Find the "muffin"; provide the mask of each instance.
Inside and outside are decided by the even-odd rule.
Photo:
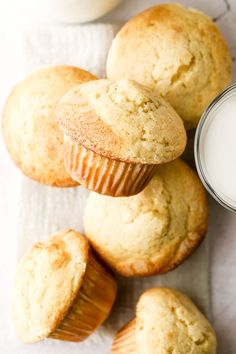
[[[85,210],[84,221],[85,234],[89,239],[94,248],[106,262],[110,266],[123,276],[146,276],[168,272],[184,261],[198,246],[206,233],[208,212],[205,191],[197,175],[181,160],[175,161],[158,167],[155,175],[148,185],[140,194],[127,198],[112,198],[92,193],[89,197]]]
[[[186,144],[186,133],[181,119],[170,105],[163,99],[149,89],[133,81],[127,80],[113,81],[102,79],[79,85],[73,88],[60,100],[57,110],[57,120],[64,134],[65,160],[66,169],[72,178],[87,188],[102,194],[113,196],[127,196],[135,194],[141,191],[151,178],[155,170],[156,165],[173,160],[183,152]]]
[[[96,79],[95,76],[79,68],[67,66],[53,66],[41,69],[37,71],[16,86],[11,93],[5,105],[3,116],[3,134],[7,148],[13,160],[24,174],[41,183],[54,186],[63,187],[69,187],[77,184],[69,175],[66,171],[64,166],[63,149],[63,136],[58,127],[55,118],[55,112],[56,106],[60,98],[71,88],[83,82]]]
[[[162,4],[149,9],[133,18],[122,28],[113,41],[107,60],[107,78],[115,80],[122,78],[132,79],[146,85],[155,90],[171,104],[182,118],[187,129],[195,128],[203,112],[207,106],[230,82],[232,78],[232,62],[229,50],[219,30],[209,17],[201,12],[191,8],[186,8],[179,4]]]
[[[58,233],[50,238],[48,242],[35,244],[25,255],[19,264],[16,275],[16,279],[13,308],[13,319],[19,337],[24,341],[30,343],[42,340],[48,337],[61,340],[78,342],[87,338],[108,316],[116,296],[116,283],[110,271],[97,259],[89,245],[87,239],[73,230],[67,230]]]
[[[216,338],[214,330],[204,316],[187,296],[173,289],[161,288],[153,288],[143,293],[137,304],[136,313],[136,317],[117,332],[112,347],[112,354],[171,354],[169,353],[182,354],[188,353],[195,354],[216,354]]]

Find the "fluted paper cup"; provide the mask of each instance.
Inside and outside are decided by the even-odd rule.
[[[136,342],[136,319],[133,319],[120,329],[117,333],[114,339],[112,346],[112,354],[138,354]]]
[[[154,175],[156,169],[156,165],[152,164],[131,163],[112,159],[102,156],[72,141],[69,137],[65,137],[64,141],[65,155],[65,167],[73,179],[88,189],[101,194],[115,197],[128,196],[134,195],[142,191]]]
[[[82,285],[72,306],[67,314],[53,333],[51,333],[50,337],[56,339],[67,341],[79,342],[84,340],[94,332],[104,321],[108,316],[113,305],[116,295],[117,286],[112,274],[96,257],[90,250],[89,259]]]

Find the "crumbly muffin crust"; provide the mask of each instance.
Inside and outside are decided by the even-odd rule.
[[[155,90],[171,104],[182,118],[187,129],[195,128],[206,106],[232,81],[232,62],[229,50],[219,30],[210,18],[201,12],[178,4],[162,4],[146,10],[135,17],[125,24],[113,41],[107,60],[107,77],[114,80],[126,78],[135,80]]]
[[[13,319],[19,337],[26,342],[36,342],[45,338],[55,329],[64,317],[72,304],[81,286],[87,265],[89,247],[88,242],[84,236],[72,230],[68,230],[57,233],[44,243],[38,243],[31,248],[25,255],[20,262],[17,269],[15,287],[13,307]]]
[[[174,268],[190,255],[200,243],[206,233],[207,227],[208,211],[205,191],[198,177],[187,164],[180,160],[175,161],[158,167],[156,174],[146,188],[138,195],[127,198],[114,198],[103,196],[93,193],[89,196],[85,210],[84,221],[85,232],[93,246],[105,261],[118,272],[125,276],[141,276],[164,273]]]
[[[60,98],[71,88],[83,82],[96,79],[95,76],[79,68],[67,66],[53,66],[40,69],[31,74],[30,76],[16,86],[11,93],[5,105],[3,116],[3,133],[5,142],[8,150],[13,160],[23,173],[41,183],[61,187],[69,187],[77,184],[67,173],[64,166],[63,153],[63,136],[55,120],[55,112],[56,106]]]
[[[173,289],[161,288],[154,288],[144,292],[138,301],[136,315],[136,338],[138,353],[143,354],[168,354],[172,353],[179,354],[187,353],[198,354],[216,354],[216,337],[213,329],[208,321],[187,296]]]
[[[57,111],[57,118],[58,122],[65,134],[70,136],[72,140],[85,147],[103,156],[113,159],[129,162],[138,163],[157,164],[167,162],[176,158],[183,152],[186,144],[186,135],[183,124],[180,118],[174,110],[167,102],[147,88],[133,81],[127,80],[121,80],[117,82],[103,79],[89,82],[78,86],[69,91],[62,99],[59,104]]]

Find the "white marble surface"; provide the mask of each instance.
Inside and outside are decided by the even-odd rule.
[[[212,312],[214,327],[216,328],[219,342],[218,353],[223,354],[236,354],[236,338],[235,334],[236,324],[236,307],[235,303],[236,289],[236,215],[225,210],[210,199],[210,209],[211,215],[209,236],[211,252],[210,259]],[[0,294],[0,300],[1,316],[6,317],[10,300],[11,276],[13,268],[10,258],[15,256],[15,226],[13,222],[17,210],[16,197],[22,176],[10,160],[0,138],[0,213],[1,235],[0,278],[2,286]],[[0,0],[0,87],[0,104],[2,104],[11,86],[22,77],[21,69],[21,48],[19,38],[22,26],[22,18],[9,6],[14,5],[14,0],[6,1]],[[229,44],[233,57],[236,58],[236,0],[193,0],[189,1],[185,0],[180,2],[200,9],[204,11],[216,20]],[[147,7],[160,2],[151,0],[125,0],[122,4],[114,11],[104,18],[104,22],[123,22],[132,15]],[[6,330],[7,326],[1,325],[0,330],[7,338],[8,334]],[[234,58],[234,72],[236,75],[236,67]],[[7,354],[14,354],[11,352],[3,351]],[[17,348],[14,353],[18,353]]]

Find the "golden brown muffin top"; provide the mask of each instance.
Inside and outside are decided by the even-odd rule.
[[[135,80],[154,89],[171,104],[182,118],[187,129],[195,128],[206,106],[232,81],[232,62],[229,50],[219,30],[210,18],[201,12],[178,4],[162,4],[146,10],[133,18],[124,25],[113,41],[107,60],[107,77],[114,80],[126,78]]]
[[[167,102],[147,88],[133,81],[127,80],[121,80],[116,82],[104,79],[89,82],[78,86],[69,91],[62,99],[59,104],[57,111],[57,119],[65,134],[70,136],[73,140],[87,148],[103,156],[115,159],[129,162],[140,163],[157,164],[173,160],[183,152],[186,142],[186,134],[182,121],[175,111]]]
[[[5,142],[8,150],[11,156],[14,161],[26,175],[42,183],[60,187],[68,187],[76,184],[67,173],[64,166],[63,143],[63,135],[60,131],[55,119],[55,112],[56,106],[60,98],[71,88],[83,82],[96,79],[95,76],[79,68],[68,66],[54,66],[50,67],[46,67],[36,71],[16,86],[11,93],[5,105],[3,117],[3,130]]]
[[[190,299],[185,295],[173,289],[161,288],[153,288],[143,293],[138,302],[136,314],[136,338],[138,353],[143,354],[171,354],[169,353],[182,354],[188,353],[195,354],[216,354],[216,338],[215,333],[211,325]]]
[[[205,191],[198,177],[188,165],[179,159],[172,162],[158,167],[156,174],[146,188],[140,194],[127,198],[113,198],[92,193],[89,196],[85,210],[84,221],[85,232],[93,246],[105,261],[118,272],[125,276],[141,276],[164,273],[174,268],[193,252],[205,235],[207,227],[208,211]]]
[[[13,309],[13,318],[16,329],[20,338],[26,342],[35,342],[46,338],[59,324],[66,314],[69,308],[72,304],[81,286],[85,272],[88,259],[88,252],[89,248],[88,241],[80,234],[72,230],[66,230],[53,235],[47,242],[35,244],[25,255],[20,262],[18,266],[16,276]]]

